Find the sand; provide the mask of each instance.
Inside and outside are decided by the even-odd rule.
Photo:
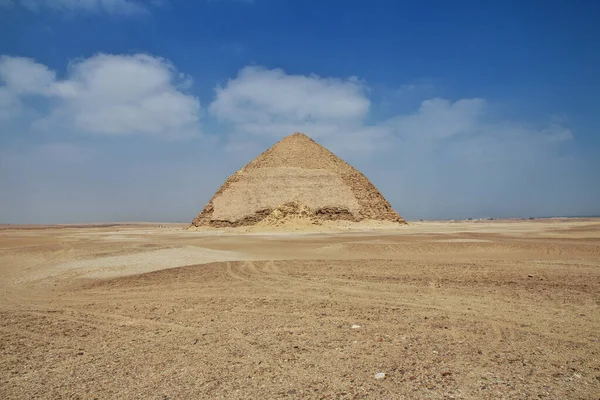
[[[370,225],[318,232],[302,229],[296,232],[278,231],[277,226],[249,232],[222,229],[188,230],[186,225],[151,225],[55,227],[0,227],[0,399],[97,399],[114,398],[173,399],[251,399],[264,398],[315,399],[499,399],[592,399],[600,396],[600,219],[562,219],[531,221],[421,222],[398,228]]]

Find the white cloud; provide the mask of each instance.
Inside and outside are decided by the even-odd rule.
[[[21,109],[22,105],[18,96],[6,87],[0,87],[0,120],[5,120],[17,117],[21,113]]]
[[[355,78],[346,79],[322,78],[317,76],[289,75],[280,69],[269,70],[261,67],[246,67],[240,71],[236,78],[228,81],[225,87],[217,88],[216,98],[209,108],[210,112],[221,121],[231,123],[241,132],[261,135],[280,136],[300,129],[309,130],[314,137],[325,136],[339,130],[343,127],[359,123],[368,113],[370,102],[365,95],[365,86]]]
[[[40,64],[31,59],[22,57],[10,57],[4,55],[0,57],[0,81],[2,81],[8,90],[18,94],[36,94],[43,93],[55,79],[55,73],[43,64]]]
[[[35,123],[38,128],[52,130],[68,128],[77,132],[114,135],[137,134],[149,134],[163,136],[186,136],[199,134],[200,104],[197,98],[184,92],[191,83],[191,79],[180,73],[166,60],[142,54],[128,56],[100,54],[71,64],[65,80],[55,80],[55,73],[44,66],[28,59],[3,56],[0,60],[0,76],[6,84],[0,88],[0,117],[17,113],[16,105],[25,94],[42,96],[50,102],[50,112]]]
[[[549,125],[549,127],[542,129],[541,133],[545,139],[551,142],[558,142],[573,139],[573,134],[571,130],[560,125],[556,124]]]
[[[394,130],[399,137],[431,142],[453,140],[457,142],[481,143],[486,140],[496,139],[504,145],[528,142],[532,143],[545,144],[570,140],[574,137],[570,129],[555,123],[537,129],[524,123],[499,120],[491,120],[488,116],[488,104],[483,98],[461,99],[453,103],[447,99],[433,98],[422,102],[420,107],[415,113],[396,116],[385,122]]]
[[[51,9],[59,11],[95,13],[99,12],[116,15],[131,15],[142,14],[148,12],[150,7],[160,5],[167,0],[70,0],[0,0],[0,6],[12,6],[16,4],[20,5],[34,12],[38,12],[44,9]]]
[[[7,119],[15,117],[21,114],[22,110],[22,106],[21,97],[26,96],[43,94],[47,91],[49,86],[55,80],[55,75],[53,71],[29,58],[19,57],[11,57],[2,55],[0,58],[0,119]]]
[[[466,134],[471,133],[478,128],[478,122],[485,110],[486,102],[482,99],[477,98],[469,99],[462,99],[453,103],[447,99],[433,98],[422,102],[418,111],[413,114],[396,116],[389,121],[400,135],[418,135],[424,138],[432,138],[437,139],[450,137],[461,134]]]
[[[32,59],[23,57],[12,57],[0,55],[0,120],[13,118],[19,116],[23,110],[22,97],[27,96],[44,94],[55,78],[54,72],[47,68],[45,65],[37,63]]]

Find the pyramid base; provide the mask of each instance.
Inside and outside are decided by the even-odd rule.
[[[394,223],[400,225],[407,223],[395,213],[386,218],[378,219],[368,219],[352,214],[349,210],[337,207],[329,207],[313,210],[301,202],[295,201],[282,204],[273,209],[265,209],[235,221],[214,220],[210,218],[211,210],[206,210],[202,213],[193,221],[192,226],[199,227],[228,228],[232,228],[254,226],[259,224],[269,226],[283,226],[290,222],[298,223],[309,225],[320,225],[326,222],[341,221],[359,223],[366,220]]]

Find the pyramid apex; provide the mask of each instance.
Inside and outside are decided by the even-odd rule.
[[[301,132],[294,132],[294,133],[286,136],[281,139],[277,144],[297,146],[303,146],[309,143],[317,143],[307,135]]]
[[[287,136],[283,139],[290,138],[306,138],[310,139],[311,138],[307,135],[301,132],[294,132],[294,133]]]

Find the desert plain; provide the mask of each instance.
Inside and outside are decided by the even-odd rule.
[[[418,222],[392,229],[383,227],[324,232],[243,232],[214,229],[190,230],[183,224],[144,224],[53,226],[0,226],[0,398],[9,399],[387,399],[600,399],[600,218],[485,221]]]

